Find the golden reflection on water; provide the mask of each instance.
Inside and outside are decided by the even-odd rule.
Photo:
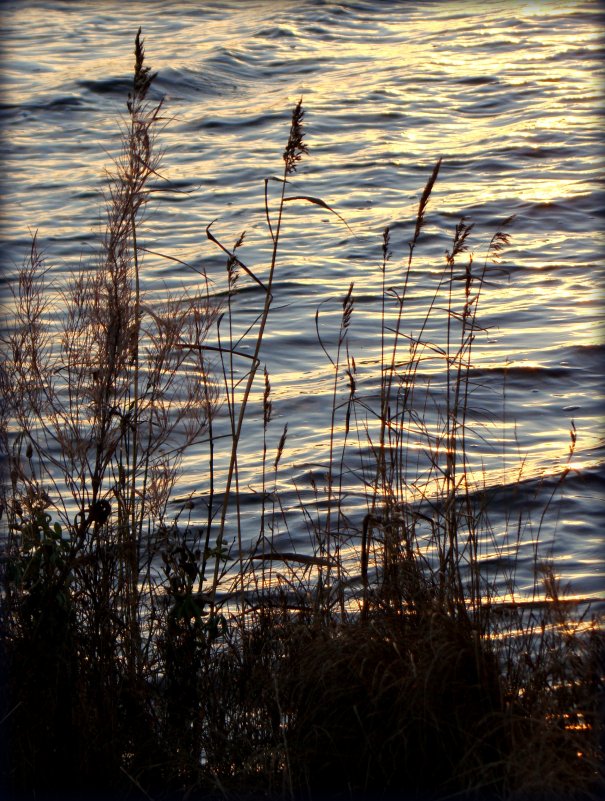
[[[344,279],[356,278],[356,292],[377,293],[379,256],[356,267],[346,258],[377,234],[376,257],[381,227],[389,221],[406,219],[408,237],[422,187],[439,155],[445,160],[431,203],[427,235],[435,213],[457,217],[467,209],[499,208],[543,204],[512,231],[514,259],[504,258],[511,279],[484,293],[480,314],[490,318],[492,343],[477,337],[474,365],[505,373],[502,403],[493,406],[507,410],[506,371],[520,366],[538,371],[558,362],[562,343],[579,347],[601,344],[604,335],[576,298],[575,278],[555,271],[559,260],[578,273],[583,269],[580,252],[571,252],[574,232],[557,230],[557,207],[594,191],[595,167],[584,163],[567,164],[557,150],[568,140],[600,127],[598,99],[598,77],[579,73],[580,61],[564,58],[567,48],[597,47],[597,31],[586,25],[576,31],[551,29],[537,41],[511,21],[572,14],[575,2],[510,3],[503,22],[501,6],[480,3],[432,4],[430,16],[422,9],[405,24],[384,17],[379,61],[368,56],[368,40],[343,35],[322,43],[292,21],[293,40],[312,58],[331,57],[330,68],[302,75],[283,85],[240,82],[236,92],[226,85],[194,102],[180,99],[178,86],[167,99],[178,119],[164,134],[171,177],[182,176],[200,184],[203,200],[182,214],[157,219],[156,236],[174,237],[178,257],[207,258],[202,231],[211,218],[233,214],[256,248],[265,220],[258,201],[262,184],[252,190],[242,177],[242,198],[227,168],[239,163],[241,173],[262,167],[271,173],[284,145],[276,143],[277,127],[202,129],[207,118],[233,123],[279,109],[289,92],[306,96],[310,155],[300,180],[316,180],[359,237],[360,245],[337,221],[310,207],[300,212],[308,249],[290,270],[297,293],[319,300],[342,293]],[[90,230],[90,213],[102,208],[101,195],[85,198],[81,220],[74,217],[74,194],[83,187],[99,188],[116,136],[108,133],[108,116],[99,116],[88,130],[77,127],[106,101],[99,91],[86,96],[87,107],[74,116],[73,137],[62,129],[71,111],[46,111],[38,158],[19,165],[21,229],[38,224],[44,234],[65,239]],[[15,64],[4,99],[20,107],[56,94],[80,93],[80,83],[73,87],[74,71],[83,79],[124,77],[130,68],[132,43],[126,32],[109,34],[89,30],[89,41],[67,49],[51,39],[40,43],[33,71],[14,41],[5,42],[4,63]],[[527,456],[524,478],[560,470],[568,453],[570,412],[564,412],[565,401],[552,390],[533,394],[530,376],[523,397],[513,399],[524,418],[503,432],[496,426],[484,430],[492,451],[477,458],[476,483],[505,482],[501,456],[504,445],[515,451],[515,425]],[[151,14],[148,23],[148,52],[160,74],[190,66],[203,76],[207,57],[233,49],[239,55],[254,38],[248,30],[233,36],[229,28],[238,15],[215,21],[212,28],[195,27],[189,34],[187,53],[176,52],[182,33],[165,32]],[[292,362],[271,366],[275,399],[294,401],[295,412],[303,419],[307,410],[302,399],[315,394],[327,406],[333,375],[320,353],[305,342]],[[326,425],[303,421],[304,445],[291,440],[283,462],[292,467],[330,439]],[[307,309],[293,320],[286,309],[268,336],[271,348],[312,330],[312,313]],[[355,310],[350,346],[362,370],[376,358],[377,346],[364,325],[357,335]],[[17,11],[22,29],[40,30],[39,8],[22,4]],[[10,132],[14,146],[25,149],[36,136],[25,121]],[[367,168],[387,165],[398,176],[392,187],[382,185],[386,171],[357,185]],[[597,424],[587,419],[593,430],[587,434],[579,427],[579,443],[584,450],[598,445]],[[573,457],[572,468],[581,470],[599,461],[584,452]],[[68,196],[66,204],[45,206],[44,186],[51,200],[54,189]],[[151,284],[165,280],[152,258],[145,260]],[[258,456],[242,453],[241,464],[255,474]],[[198,455],[194,454],[184,464],[196,481]],[[345,239],[337,256],[322,243]],[[49,9],[49,24],[62,20],[63,11]],[[547,431],[535,423],[542,412],[549,415]],[[519,151],[532,154],[519,170]],[[380,99],[368,103],[369,83]],[[366,369],[375,385],[376,361]],[[581,390],[569,397],[581,404]],[[425,164],[425,174],[409,169]],[[531,92],[532,115],[525,113]],[[590,297],[582,287],[582,304]],[[468,15],[478,15],[470,28]],[[578,234],[579,248],[587,234]],[[500,107],[503,96],[511,106]],[[65,138],[57,145],[55,132]]]

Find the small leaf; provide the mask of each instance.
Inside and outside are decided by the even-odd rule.
[[[324,201],[322,199],[310,196],[290,196],[288,197],[284,197],[284,202],[291,201],[302,200],[319,206],[327,210],[335,215],[342,221],[352,234],[354,233],[344,218]]]
[[[329,566],[334,564],[334,560],[324,557],[310,556],[302,554],[298,554],[291,552],[273,552],[266,554],[253,555],[251,558],[256,560],[271,561],[298,562],[302,564],[321,566]]]

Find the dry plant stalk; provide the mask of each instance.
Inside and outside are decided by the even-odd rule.
[[[211,387],[202,346],[217,313],[210,303],[205,281],[197,290],[147,306],[141,287],[141,218],[150,198],[153,180],[161,180],[161,161],[155,136],[166,122],[161,103],[147,99],[154,76],[145,65],[140,29],[135,40],[135,68],[121,150],[107,179],[105,231],[97,261],[79,268],[62,286],[51,280],[35,235],[27,263],[18,275],[10,308],[12,316],[2,341],[4,414],[1,439],[10,478],[5,499],[11,548],[20,553],[26,529],[34,536],[29,556],[46,547],[45,518],[52,515],[60,532],[61,560],[56,563],[53,580],[57,587],[70,586],[73,593],[91,593],[90,567],[97,562],[106,566],[110,602],[121,625],[113,626],[114,648],[121,650],[134,677],[139,671],[146,610],[143,600],[152,591],[149,570],[160,543],[155,540],[177,477],[183,452],[205,435],[216,398]],[[81,625],[97,626],[93,617]]]

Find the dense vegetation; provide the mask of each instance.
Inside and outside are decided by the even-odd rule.
[[[394,265],[388,228],[383,240],[380,386],[364,394],[348,339],[356,299],[353,283],[343,299],[336,341],[322,344],[334,372],[333,406],[322,484],[314,486],[318,505],[300,504],[300,524],[308,527],[311,545],[304,554],[285,548],[276,476],[287,441],[287,426],[273,442],[270,366],[261,362],[261,344],[270,319],[283,218],[297,200],[337,213],[321,200],[290,190],[299,162],[307,154],[300,101],[293,111],[281,177],[265,183],[266,220],[272,256],[262,272],[243,263],[243,234],[228,248],[207,227],[207,237],[226,254],[224,300],[201,274],[198,286],[152,307],[141,290],[141,216],[163,171],[155,140],[165,122],[163,104],[149,101],[150,74],[139,32],[123,149],[108,180],[106,232],[96,262],[81,267],[63,287],[52,283],[36,239],[14,285],[3,343],[1,443],[4,461],[2,556],[2,599],[4,782],[9,798],[216,799],[588,798],[602,790],[599,705],[603,690],[602,637],[599,626],[562,599],[555,574],[536,549],[534,602],[517,594],[514,571],[486,574],[482,559],[487,543],[497,554],[505,535],[490,529],[486,492],[479,492],[468,459],[468,442],[474,435],[470,401],[473,341],[481,332],[477,317],[486,271],[509,241],[505,226],[493,236],[481,265],[469,253],[472,225],[462,218],[430,289],[423,324],[413,335],[406,329],[406,304],[418,280],[414,260],[440,164],[435,165],[420,199],[405,261]],[[254,392],[262,396],[259,511],[256,543],[250,549],[240,514],[238,451]],[[187,502],[169,507],[184,453],[202,445],[207,453],[207,518],[194,525]],[[363,442],[366,454],[359,480],[366,508],[358,520],[348,513],[343,481],[349,450]],[[242,335],[234,332],[232,300],[243,282],[252,282],[262,299],[260,314]],[[439,365],[440,380],[426,380],[425,362]],[[226,456],[226,471],[217,470],[219,452]],[[278,185],[278,197],[271,205],[269,188]]]

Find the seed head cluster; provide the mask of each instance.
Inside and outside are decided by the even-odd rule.
[[[303,154],[308,154],[308,149],[306,145],[303,141],[303,124],[304,110],[302,107],[302,97],[298,102],[293,111],[289,138],[283,156],[286,167],[285,171],[287,175],[293,174],[296,170],[298,162],[300,162]]]

